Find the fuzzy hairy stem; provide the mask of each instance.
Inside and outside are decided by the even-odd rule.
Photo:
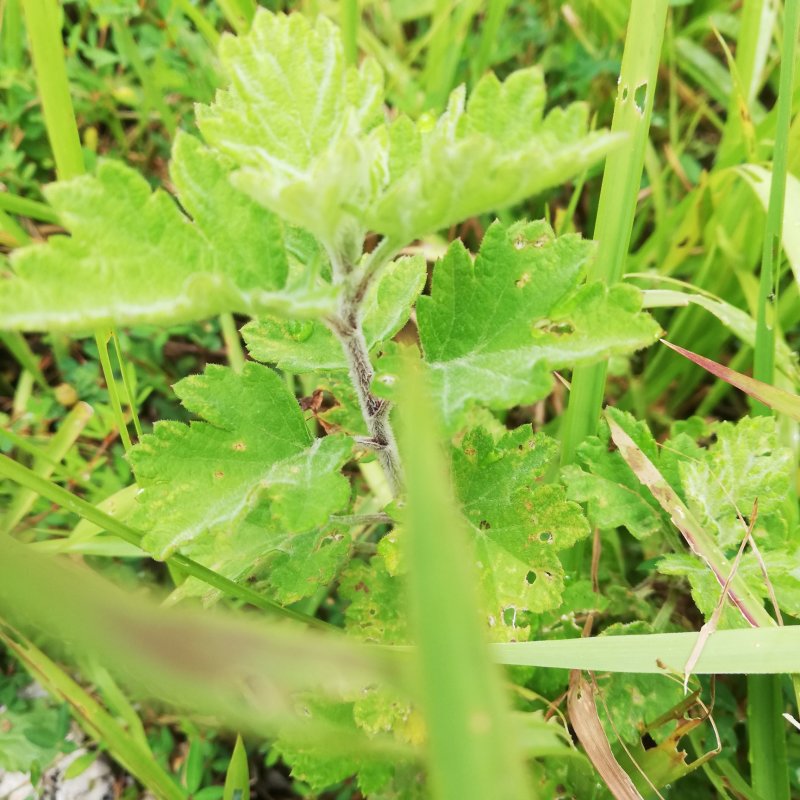
[[[402,469],[395,437],[389,419],[391,404],[386,400],[376,397],[370,389],[374,374],[363,329],[362,318],[364,300],[372,284],[378,277],[385,266],[397,252],[397,248],[393,242],[384,237],[359,268],[349,263],[337,253],[332,259],[335,281],[342,287],[342,297],[338,314],[325,320],[328,326],[340,342],[347,360],[351,381],[358,396],[361,412],[369,433],[369,446],[375,450],[393,495],[399,494],[403,485]]]
[[[351,296],[343,298],[339,316],[328,319],[328,325],[339,340],[347,359],[351,381],[357,393],[362,414],[370,436],[372,446],[383,469],[393,494],[397,496],[402,486],[402,470],[397,445],[389,417],[391,405],[387,400],[375,397],[370,388],[374,373],[363,331],[360,308],[363,296]]]
[[[402,472],[397,445],[389,417],[391,405],[387,400],[376,397],[371,391],[370,387],[374,374],[362,328],[359,321],[355,324],[334,327],[340,340],[347,358],[351,380],[357,392],[363,417],[375,448],[377,457],[384,471],[393,494],[398,494],[402,485]]]

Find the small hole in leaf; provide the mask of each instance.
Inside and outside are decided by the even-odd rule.
[[[516,288],[523,288],[530,282],[531,278],[530,274],[528,272],[524,272],[520,277],[515,283]]]
[[[554,323],[550,325],[547,329],[548,332],[553,333],[557,335],[561,335],[570,334],[574,332],[574,327],[570,323],[566,322],[560,323]]]
[[[533,585],[535,582],[537,577],[535,572],[533,571],[529,571],[527,575],[525,580],[528,585]]]
[[[621,99],[623,103],[627,101],[629,92],[628,91],[628,87],[627,85],[623,87],[622,92]]]
[[[549,544],[554,541],[554,537],[552,533],[548,531],[549,532],[544,532],[540,533],[538,538],[540,542]]]
[[[491,527],[490,523],[486,520],[481,520],[479,523],[479,529],[483,530],[487,530],[491,528]]]
[[[517,609],[514,606],[503,609],[503,620],[505,625],[513,627],[515,626]]]
[[[645,82],[637,86],[634,93],[634,102],[639,113],[643,115],[647,98],[647,83]]]
[[[641,741],[644,749],[647,750],[657,747],[657,743],[648,732],[642,736]]]

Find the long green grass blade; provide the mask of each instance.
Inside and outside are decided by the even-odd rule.
[[[79,401],[67,415],[43,452],[43,458],[37,459],[34,465],[34,472],[43,479],[49,479],[58,464],[67,454],[90,420],[94,412],[88,404]],[[2,520],[0,527],[0,533],[9,533],[23,519],[33,506],[38,495],[32,489],[20,487]]]
[[[46,632],[65,648],[67,658],[90,659],[101,665],[134,696],[157,698],[177,707],[216,718],[239,729],[273,733],[283,724],[316,728],[297,705],[297,693],[314,690],[334,698],[351,697],[370,684],[400,689],[403,660],[385,651],[347,640],[341,633],[325,634],[219,609],[212,611],[195,608],[165,608],[155,598],[123,591],[84,566],[37,553],[9,537],[0,537],[0,616],[15,626]],[[361,746],[368,746],[364,737],[359,737]]]
[[[754,353],[754,379],[772,384],[774,377],[776,338],[775,299],[778,293],[789,152],[789,133],[791,122],[798,29],[800,22],[800,0],[785,0],[775,138],[769,198],[762,250],[758,297],[756,339]],[[781,716],[783,710],[781,682],[778,677],[751,677],[748,682],[748,727],[753,785],[755,791],[767,800],[789,800],[790,790],[785,724]],[[756,414],[770,414],[770,408],[757,402],[753,408]]]
[[[433,406],[421,377],[409,370],[402,404],[401,453],[407,473],[407,504],[405,515],[409,565],[409,591],[410,613],[418,647],[416,654],[420,698],[428,733],[428,758],[432,795],[439,800],[484,800],[493,796],[511,800],[530,797],[520,751],[497,670],[489,661],[479,618],[470,544],[456,506],[440,444],[441,438]]]
[[[340,20],[345,57],[348,64],[355,65],[358,60],[358,33],[360,21],[360,5],[359,0],[342,0],[340,3]]]
[[[0,37],[0,48],[2,49],[4,61],[10,69],[18,69],[22,64],[22,58],[24,50],[24,38],[20,0],[5,0],[1,22]]]
[[[61,12],[56,0],[23,0],[32,55],[36,72],[37,84],[43,107],[48,137],[55,161],[58,179],[63,181],[84,174],[85,167],[79,134],[67,79],[60,22]],[[130,449],[131,444],[120,402],[115,380],[108,355],[108,335],[96,330],[95,339],[115,419],[126,451]]]
[[[779,675],[750,675],[748,679],[747,714],[749,742],[749,756],[753,789],[765,800],[790,800],[789,766],[786,741],[787,726],[782,714],[786,709]]]
[[[59,23],[60,9],[56,0],[22,0],[35,71],[48,134],[56,165],[56,171],[60,180],[67,180],[82,174],[85,168],[79,135],[69,91]]]
[[[613,283],[622,277],[629,246],[642,175],[646,147],[656,88],[656,80],[669,0],[633,0],[629,22],[612,125],[612,132],[627,134],[627,143],[612,152],[607,159],[602,184],[594,237],[600,243],[597,256],[588,278]],[[581,441],[596,430],[603,399],[607,364],[602,364],[576,369],[573,374],[568,409],[561,431],[563,464],[571,462]]]
[[[26,198],[6,192],[0,192],[0,210],[14,214],[27,217],[34,220],[55,224],[58,224],[58,216],[48,204]]]
[[[695,632],[599,637],[566,640],[492,644],[490,650],[494,659],[500,663],[510,665],[631,673],[672,674],[681,675],[698,637]],[[800,671],[800,627],[776,627],[718,630],[707,639],[701,655],[693,669],[694,674],[776,674]]]
[[[114,518],[82,499],[5,456],[0,454],[0,475],[32,490],[104,529],[128,543],[139,547],[144,534]],[[166,563],[176,567],[185,574],[195,577],[231,597],[239,599],[263,610],[317,627],[330,627],[322,621],[283,607],[245,586],[237,584],[221,575],[182,555],[176,554],[167,559]]]

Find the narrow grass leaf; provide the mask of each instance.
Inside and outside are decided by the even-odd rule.
[[[599,241],[599,252],[588,278],[612,284],[621,278],[628,252],[642,176],[645,153],[656,89],[657,74],[668,9],[668,0],[654,0],[654,2],[633,2],[631,8],[612,125],[612,133],[627,134],[628,139],[624,146],[611,153],[607,160],[602,184],[594,236]],[[562,463],[571,463],[581,441],[596,430],[603,398],[607,365],[602,363],[578,368],[574,371],[568,409],[562,428]]]
[[[418,649],[416,653],[420,698],[428,732],[428,754],[432,795],[439,800],[484,800],[489,797],[502,797],[508,800],[530,798],[521,754],[501,686],[500,675],[489,659],[479,618],[475,588],[477,581],[466,527],[456,508],[433,406],[422,379],[408,368],[404,388],[401,449],[408,478],[405,520],[407,526],[410,606]]]
[[[669,633],[665,634],[643,634],[582,639],[490,644],[491,654],[497,662],[506,665],[632,673],[663,674],[667,671],[680,676],[698,639],[698,633]],[[774,674],[800,672],[800,628],[790,626],[773,628],[750,628],[718,630],[708,638],[701,654],[693,668],[694,674]]]
[[[102,744],[125,769],[155,795],[163,800],[185,800],[186,795],[162,768],[149,749],[145,748],[99,703],[63,670],[34,645],[21,633],[0,620],[0,643],[21,662],[29,673],[46,691],[59,700],[69,704],[79,725],[96,743]]]
[[[765,405],[796,420],[800,421],[800,396],[796,395],[733,370],[712,360],[662,339],[662,343],[689,359],[712,374],[744,392]]]
[[[239,729],[273,734],[280,724],[304,726],[295,698],[296,692],[312,690],[337,698],[359,692],[365,685],[395,685],[399,667],[387,653],[346,641],[341,636],[318,634],[235,615],[196,610],[168,609],[141,595],[129,595],[84,567],[39,555],[8,537],[0,537],[0,617],[23,629],[31,627],[69,644],[69,655],[94,658],[137,695],[157,698],[180,708],[212,716]]]
[[[223,800],[250,800],[249,772],[247,754],[240,734],[236,740],[235,745],[227,771],[224,787]]]
[[[36,474],[46,479],[50,477],[87,425],[94,413],[93,409],[86,403],[80,402],[75,405],[62,422],[57,432],[43,450],[43,458],[37,460],[33,468]],[[0,532],[8,534],[27,515],[35,503],[37,496],[35,491],[21,487],[14,497],[0,525]]]

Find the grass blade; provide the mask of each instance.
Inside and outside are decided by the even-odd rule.
[[[0,475],[30,489],[125,541],[138,547],[144,534],[118,520],[65,489],[49,481],[4,455],[0,455]],[[283,607],[245,586],[236,583],[183,555],[175,554],[167,559],[166,563],[176,567],[185,574],[195,577],[231,597],[237,598],[258,608],[317,627],[328,628],[327,623]]]
[[[68,655],[94,659],[138,696],[154,697],[183,709],[214,716],[238,728],[273,734],[280,725],[307,726],[296,700],[296,692],[315,690],[332,697],[351,696],[370,684],[396,685],[400,664],[390,653],[346,640],[342,635],[324,634],[229,612],[167,608],[140,593],[128,594],[85,567],[37,553],[7,536],[0,538],[0,616],[15,626],[37,628],[70,648]]]
[[[796,395],[733,370],[712,360],[662,339],[663,344],[684,356],[720,379],[741,390],[775,411],[782,413],[800,422],[800,396]]]
[[[655,94],[657,73],[667,14],[668,0],[636,0],[632,3],[611,132],[628,134],[626,146],[615,149],[607,159],[601,190],[594,238],[599,241],[599,249],[588,278],[613,283],[621,279],[628,251],[641,181],[646,147]],[[561,431],[563,464],[570,463],[580,442],[587,436],[595,432],[602,406],[607,366],[605,362],[573,371],[568,410]]]
[[[236,742],[226,774],[223,795],[223,800],[250,800],[249,772],[247,754],[241,736],[237,736]]]
[[[60,180],[66,180],[83,174],[85,169],[79,134],[71,100],[58,21],[60,10],[56,0],[22,0],[35,70],[48,134],[56,165],[56,172]]]
[[[43,479],[49,479],[56,467],[67,454],[90,420],[94,413],[93,409],[86,403],[79,401],[64,419],[56,433],[43,451],[43,457],[34,463],[34,472]],[[0,525],[0,533],[10,533],[28,513],[36,500],[37,493],[30,489],[21,488],[16,494]]]
[[[158,797],[164,800],[185,800],[186,795],[160,766],[150,750],[145,748],[130,734],[87,692],[56,664],[14,628],[0,621],[0,642],[19,659],[29,673],[46,691],[59,700],[69,704],[79,725],[97,743],[107,748],[111,755],[133,776]]]
[[[509,665],[588,670],[606,672],[663,674],[667,671],[682,679],[684,668],[698,639],[698,633],[668,633],[620,636],[601,636],[580,639],[491,644],[490,651],[497,663]],[[693,674],[776,674],[800,671],[800,627],[769,627],[719,630],[709,636],[693,670]]]
[[[401,450],[407,475],[407,505],[405,519],[408,541],[410,612],[418,646],[416,654],[420,698],[428,730],[428,760],[433,797],[443,800],[484,800],[493,796],[511,800],[530,797],[522,757],[503,693],[499,672],[489,659],[479,618],[470,544],[453,497],[432,404],[420,377],[409,370],[404,385]]]

